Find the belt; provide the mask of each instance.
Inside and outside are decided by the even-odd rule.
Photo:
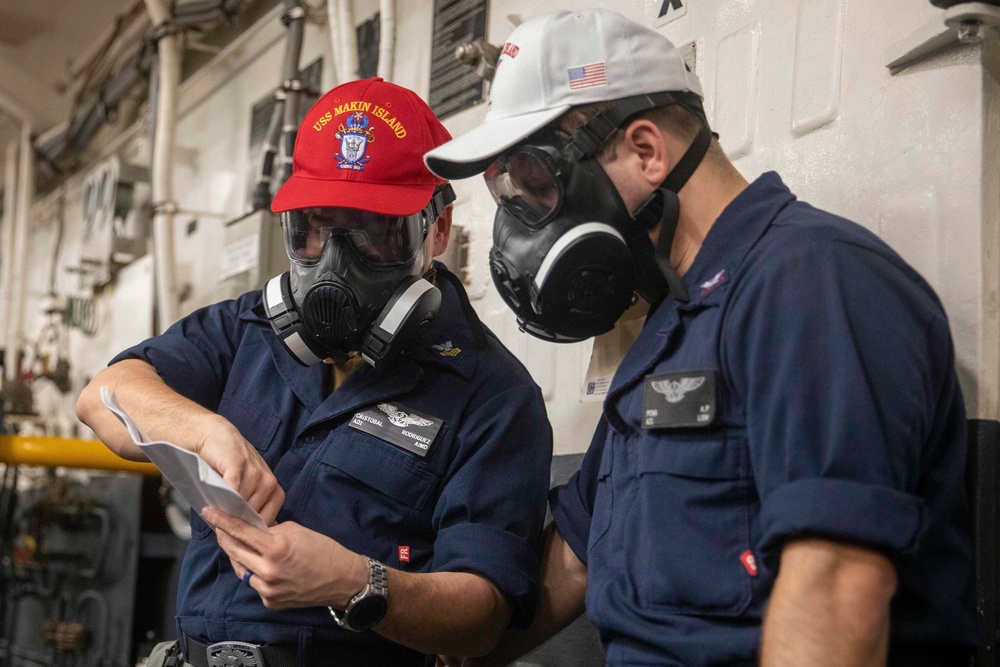
[[[209,645],[203,644],[185,635],[185,661],[196,667],[299,667],[298,647],[293,645],[256,645],[238,641],[220,642]]]
[[[297,667],[301,664],[316,665],[334,665],[338,667],[370,667],[376,664],[397,667],[421,667],[435,664],[435,656],[423,656],[402,646],[389,644],[385,646],[369,647],[327,645],[311,647],[309,656],[300,661],[298,645],[258,645],[235,641],[220,642],[208,645],[185,635],[185,661],[194,667]]]

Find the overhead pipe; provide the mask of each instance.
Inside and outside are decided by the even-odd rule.
[[[305,18],[305,11],[300,5],[298,0],[285,0],[285,12],[282,19],[288,25],[288,35],[283,66],[282,84],[286,97],[283,109],[281,169],[279,173],[280,183],[284,183],[291,175],[293,150],[298,128],[298,115],[303,86],[300,76],[300,57],[304,38]]]
[[[393,76],[396,36],[395,0],[380,0],[380,26],[379,55],[377,69],[377,75],[387,81],[391,81]]]
[[[80,150],[86,147],[117,106],[146,76],[145,45],[140,45],[129,58],[110,75],[101,87],[80,104],[73,114],[65,130],[50,137],[38,147],[39,154],[53,165],[65,153],[74,149]],[[175,6],[176,14],[169,25],[174,30],[196,26],[200,27],[233,17],[245,0],[203,0],[199,2]],[[130,25],[118,42],[124,43],[134,39],[133,34],[148,27],[146,23],[136,21]],[[110,62],[119,62],[120,55],[105,59]],[[156,24],[161,29],[165,24]]]
[[[71,94],[78,105],[93,95],[95,86],[110,77],[120,65],[122,58],[132,50],[135,44],[143,42],[150,27],[149,19],[144,9],[144,0],[132,0],[128,8],[118,14],[102,42],[95,46],[87,56],[72,64],[68,73],[72,86]]]
[[[198,25],[214,21],[231,19],[235,14],[244,0],[201,0],[182,4],[174,3],[174,21],[181,26]]]
[[[278,176],[279,183],[283,183],[291,175],[292,155],[296,136],[299,107],[303,86],[300,75],[301,52],[304,39],[305,13],[298,0],[284,0],[285,10],[281,19],[286,28],[285,50],[282,65],[282,83],[274,94],[270,121],[263,145],[258,176],[251,198],[252,208],[258,210],[269,207],[272,199],[272,186],[276,155],[280,154]]]
[[[9,379],[13,379],[16,374],[17,347],[23,335],[23,316],[27,246],[30,220],[30,211],[35,192],[34,155],[32,145],[30,123],[25,119],[21,125],[20,144],[18,154],[18,177],[15,210],[15,220],[11,280],[9,287],[11,291],[11,306],[7,314],[8,320],[7,351],[8,357],[6,366]]]
[[[156,145],[156,135],[159,100],[160,71],[158,54],[155,50],[151,56],[148,83],[147,124],[149,146],[152,147]]]
[[[143,67],[143,54],[138,52],[132,55],[117,72],[115,76],[110,78],[105,85],[101,96],[106,108],[113,109],[146,77]]]
[[[158,69],[157,111],[152,166],[152,196],[154,211],[153,231],[154,243],[154,258],[158,330],[162,332],[177,320],[179,314],[178,291],[176,279],[173,225],[174,214],[177,207],[173,197],[173,155],[176,130],[177,100],[181,71],[179,39],[169,28],[171,16],[164,0],[144,0],[155,29],[164,30],[157,41]]]
[[[0,240],[0,294],[2,294],[2,312],[6,313],[11,312],[12,298],[13,247],[15,227],[16,195],[18,176],[18,142],[12,140],[6,147],[5,155],[3,216]],[[6,350],[5,379],[13,379],[13,366],[16,354],[9,338],[9,323],[0,332],[0,349]]]
[[[331,35],[331,47],[337,71],[337,84],[342,83],[359,78],[359,62],[357,48],[356,25],[354,19],[352,0],[327,0],[328,12]]]
[[[111,113],[144,78],[141,54],[136,53],[104,84],[103,88],[79,108],[73,115],[64,131],[49,138],[38,146],[39,154],[54,163],[64,153],[71,148],[84,149],[109,118]]]
[[[252,194],[252,206],[255,211],[269,207],[272,200],[272,185],[275,157],[277,153],[283,125],[283,111],[286,99],[286,94],[284,90],[277,90],[273,96],[274,104],[268,129],[262,148],[261,160],[256,185]]]
[[[32,131],[31,118],[28,111],[0,92],[0,110],[20,124],[19,144],[17,151],[15,192],[9,220],[12,224],[9,263],[6,269],[9,281],[4,285],[8,301],[4,314],[0,315],[3,319],[3,341],[6,352],[5,374],[8,380],[16,378],[19,338],[22,334],[24,291],[24,269],[26,261],[26,248],[31,206],[35,192],[34,155],[31,137]]]

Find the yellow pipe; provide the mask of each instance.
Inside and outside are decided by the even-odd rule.
[[[64,467],[127,472],[155,476],[159,476],[160,472],[153,464],[145,462],[135,462],[117,456],[100,441],[83,440],[49,437],[0,435],[0,463],[12,465],[32,465],[50,467]]]

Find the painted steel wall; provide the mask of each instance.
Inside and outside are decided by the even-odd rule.
[[[709,117],[736,165],[748,179],[774,168],[802,199],[852,219],[881,235],[924,275],[941,296],[950,317],[970,416],[997,418],[1000,351],[997,329],[997,218],[1000,205],[996,175],[996,42],[963,47],[892,77],[884,65],[895,57],[889,46],[942,13],[923,0],[686,0],[686,15],[659,28],[678,45],[694,41]],[[244,212],[250,108],[279,81],[283,31],[276,10],[181,89],[175,193],[182,212],[175,232],[180,278],[189,283],[184,312],[210,302],[218,270],[223,220]],[[471,229],[471,297],[484,320],[526,364],[544,390],[556,435],[556,453],[583,452],[599,414],[599,405],[578,402],[590,344],[552,346],[521,334],[490,283],[487,260],[494,206],[479,178],[457,182],[456,222]],[[395,82],[428,94],[432,0],[398,3]],[[491,42],[502,45],[512,28],[508,15],[528,16],[566,6],[607,6],[650,25],[663,0],[570,3],[545,0],[493,0],[487,33]],[[119,349],[107,334],[96,339],[73,338],[78,383]],[[308,26],[302,63],[324,56],[323,80],[327,88],[335,82],[326,27]],[[54,240],[43,219],[51,201],[40,203],[31,245],[43,257]],[[486,110],[481,105],[448,118],[444,123],[456,135],[478,124]],[[377,12],[378,2],[355,0],[357,23]],[[148,276],[123,276],[113,291],[147,283]],[[79,239],[67,239],[64,256],[78,251]],[[29,314],[37,310],[37,288],[25,304]],[[139,139],[128,150],[140,157],[146,150]],[[197,226],[189,235],[187,222],[196,217]],[[39,285],[41,267],[28,283]]]
[[[800,198],[853,220],[879,234],[930,282],[946,306],[956,344],[957,360],[970,416],[997,417],[998,340],[990,322],[996,317],[996,189],[994,183],[996,147],[996,69],[983,68],[981,51],[994,57],[998,46],[992,36],[984,46],[961,47],[893,77],[884,65],[898,56],[890,47],[927,21],[938,20],[942,12],[919,0],[865,2],[842,0],[686,0],[686,15],[659,28],[677,45],[696,42],[698,72],[706,94],[706,110],[726,152],[748,180],[774,169]],[[478,303],[488,322],[508,340],[547,390],[560,451],[575,451],[585,446],[592,410],[573,401],[585,345],[551,355],[551,346],[514,333],[511,319],[490,287],[486,263],[491,207],[479,183],[460,184],[468,206],[461,216],[485,223],[473,237],[474,276],[484,298]],[[505,18],[512,13],[526,17],[567,6],[557,1],[493,3],[489,32],[492,43],[502,44],[512,28]],[[662,0],[626,2],[575,2],[572,6],[607,6],[650,25],[663,4]],[[446,122],[456,134],[478,123],[485,111],[476,108]]]

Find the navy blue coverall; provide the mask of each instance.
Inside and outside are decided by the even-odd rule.
[[[726,208],[709,232],[684,281],[691,298],[686,304],[668,297],[651,315],[617,372],[604,405],[604,412],[579,474],[551,494],[550,503],[561,534],[588,569],[587,612],[600,631],[610,665],[756,665],[764,609],[777,573],[782,545],[790,538],[808,534],[865,545],[890,557],[898,574],[898,590],[891,604],[891,652],[924,647],[967,647],[975,645],[974,578],[965,480],[966,420],[947,318],[930,286],[884,243],[862,227],[796,200],[775,173],[758,178]]]
[[[485,348],[479,349],[455,288],[442,280],[442,305],[424,344],[400,366],[381,374],[365,365],[327,396],[330,370],[326,365],[303,368],[281,345],[262,316],[260,291],[193,312],[162,334],[121,353],[113,362],[130,358],[148,361],[171,388],[231,421],[267,462],[287,496],[277,521],[293,520],[387,566],[413,572],[472,571],[492,582],[514,606],[514,624],[530,620],[537,581],[537,544],[544,518],[552,445],[542,395],[523,366],[485,329]],[[203,643],[230,641],[298,646],[302,664],[346,664],[348,656],[363,656],[358,664],[393,666],[423,664],[423,657],[372,632],[354,633],[339,628],[325,607],[267,610],[255,590],[239,581],[208,524],[192,513],[193,536],[183,562],[178,594],[177,620],[179,632]],[[430,426],[406,425],[404,431],[428,446],[403,448],[392,442],[402,432],[390,423],[391,414],[416,414],[435,423]]]

